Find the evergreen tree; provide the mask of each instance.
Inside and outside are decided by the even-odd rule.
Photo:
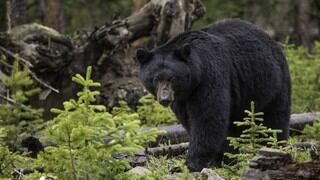
[[[40,88],[33,88],[33,81],[30,77],[29,73],[29,69],[25,66],[21,68],[19,61],[19,57],[17,57],[12,66],[11,74],[9,75],[1,74],[0,79],[7,89],[9,94],[6,98],[11,101],[0,105],[0,126],[6,128],[6,135],[4,138],[4,140],[9,147],[14,151],[19,149],[21,145],[22,140],[33,135],[40,130],[43,126],[43,121],[42,117],[43,109],[35,109],[28,105],[27,105],[29,97],[30,97],[40,92]]]
[[[243,121],[235,121],[234,124],[240,127],[244,127],[245,128],[240,136],[241,137],[228,137],[230,144],[234,149],[239,152],[234,154],[230,153],[225,153],[225,157],[236,160],[236,165],[225,165],[224,168],[228,172],[224,174],[228,174],[230,179],[237,179],[242,173],[244,168],[247,167],[249,161],[253,156],[257,150],[266,145],[269,145],[273,147],[278,148],[282,147],[287,141],[277,141],[277,134],[281,132],[281,130],[271,129],[263,125],[263,118],[260,117],[263,116],[263,112],[255,112],[254,102],[251,102],[250,110],[245,110],[245,112],[248,116],[243,119]]]

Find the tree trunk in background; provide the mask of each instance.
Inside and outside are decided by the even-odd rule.
[[[6,0],[6,15],[7,31],[8,31],[12,30],[10,29],[18,25],[24,24],[26,21],[26,0]]]
[[[6,1],[2,0],[0,2],[0,31],[5,31],[6,29]]]
[[[253,23],[260,27],[271,36],[275,40],[284,42],[287,38],[291,38],[289,42],[298,45],[303,45],[310,49],[312,48],[314,40],[316,40],[319,36],[319,25],[317,25],[319,17],[315,17],[319,10],[320,5],[320,1],[318,0],[313,1],[309,0],[284,0],[274,3],[263,1],[247,0],[245,6],[246,7],[243,15],[241,18],[248,20]]]
[[[63,2],[60,0],[40,0],[40,4],[41,14],[43,22],[43,24],[56,30],[60,32],[64,32],[64,19]]]
[[[318,36],[320,33],[320,29],[319,31],[320,27],[320,0],[314,0],[312,6],[314,10],[313,13],[314,17],[313,15],[313,19],[316,23],[318,30]]]
[[[311,5],[312,1],[300,0],[295,0],[295,15],[294,32],[293,37],[295,41],[309,48],[309,49],[312,48],[313,43],[312,42],[313,36],[312,38],[313,33],[312,30],[313,30],[312,26],[311,17],[310,19]]]

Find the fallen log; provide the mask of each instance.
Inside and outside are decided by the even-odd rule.
[[[310,113],[292,114],[290,120],[290,128],[291,132],[295,132],[303,130],[304,127],[308,124],[312,124],[318,118],[320,118],[320,112],[312,112]]]
[[[156,141],[149,144],[150,147],[154,147],[159,145],[160,144],[164,144],[168,143],[172,144],[176,144],[189,141],[189,139],[188,135],[186,131],[182,126],[183,125],[177,124],[179,125],[175,125],[159,127],[159,129],[164,131],[167,132],[163,135],[158,137]],[[299,132],[300,133],[307,124],[311,124],[318,118],[320,118],[320,112],[312,112],[310,113],[292,114],[290,120],[290,132],[293,133]]]
[[[171,157],[181,155],[187,152],[189,144],[190,143],[181,143],[179,144],[175,144],[167,146],[163,146],[151,148],[146,148],[145,151],[146,155],[150,155],[156,157],[162,156],[167,155],[165,156]]]
[[[294,162],[290,154],[285,152],[280,151],[275,149],[267,148],[263,148],[258,151],[256,156],[250,161],[249,166],[244,172],[242,179],[248,180],[263,179],[277,180],[288,179],[292,180],[309,179],[320,179],[320,161],[316,159],[308,162]]]
[[[149,149],[153,147],[157,147],[161,145],[162,144],[172,144],[170,145],[183,143],[189,141],[189,137],[186,131],[182,126],[178,124],[178,125],[165,126],[157,128],[160,130],[165,131],[165,135],[160,135],[155,142],[149,142],[147,146]],[[293,114],[291,115],[290,124],[290,128],[294,129],[294,132],[296,132],[298,128],[300,132],[306,124],[312,124],[319,116],[320,118],[320,112],[314,112],[312,113]],[[36,154],[44,148],[44,147],[48,146],[52,146],[55,144],[51,142],[40,142],[40,137],[38,136],[34,136],[32,137],[26,138],[23,142],[22,146],[26,148],[31,152]],[[105,143],[110,142],[110,138],[106,138],[104,139]],[[149,151],[152,152],[153,150]],[[175,148],[170,148],[173,149]],[[153,153],[156,154],[158,153]]]

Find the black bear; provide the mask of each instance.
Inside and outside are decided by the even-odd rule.
[[[251,100],[255,102],[256,111],[264,112],[264,122],[267,127],[283,130],[278,139],[287,139],[290,113],[291,97],[291,83],[286,59],[279,45],[265,33],[249,22],[237,19],[231,19],[215,23],[206,28],[180,34],[163,45],[150,51],[140,48],[136,53],[136,58],[140,65],[140,77],[146,89],[155,96],[162,105],[171,107],[178,119],[190,135],[190,143],[187,160],[187,164],[190,170],[198,171],[209,165],[217,165],[222,159],[223,153],[230,150],[226,140],[226,136],[238,136],[242,132],[232,123],[243,119],[245,109],[249,109]]]

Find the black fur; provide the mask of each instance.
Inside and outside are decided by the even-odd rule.
[[[245,115],[244,110],[249,109],[250,101],[255,101],[256,111],[264,112],[265,125],[271,128],[280,129],[284,132],[279,137],[279,139],[288,139],[288,127],[290,112],[291,83],[287,64],[281,48],[265,33],[250,23],[237,19],[233,19],[218,22],[206,28],[181,34],[160,47],[148,52],[148,60],[140,61],[140,77],[147,90],[155,95],[157,81],[168,80],[172,82],[175,101],[170,105],[178,119],[187,130],[191,138],[187,162],[190,169],[197,172],[211,163],[216,165],[221,161],[223,153],[230,150],[226,142],[226,136],[239,136],[241,131],[231,122],[242,120]],[[181,51],[182,47],[188,47],[191,52],[175,53]]]

